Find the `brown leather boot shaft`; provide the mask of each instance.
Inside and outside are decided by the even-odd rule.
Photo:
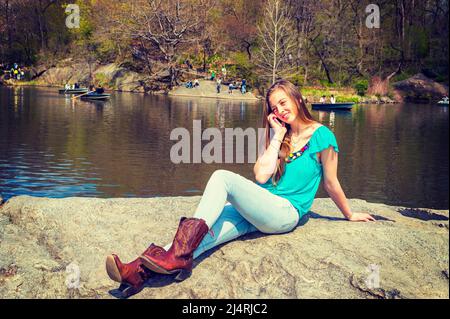
[[[192,258],[193,253],[200,243],[208,231],[208,227],[204,220],[195,218],[182,218],[178,229],[171,247],[176,258]]]
[[[191,271],[193,262],[193,253],[200,243],[208,231],[208,226],[204,220],[196,218],[189,218],[183,217],[180,221],[179,226],[175,235],[172,245],[168,251],[158,256],[151,256],[144,254],[141,256],[145,266],[156,272],[163,273],[171,273],[178,272],[182,270],[189,272]]]

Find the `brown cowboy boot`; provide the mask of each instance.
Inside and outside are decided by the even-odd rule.
[[[126,264],[122,263],[118,256],[114,254],[111,255],[106,258],[106,269],[109,276],[114,281],[122,283],[126,286],[122,292],[125,295],[130,295],[139,292],[143,287],[145,283],[151,276],[151,272],[143,266],[140,257],[131,262]],[[152,256],[156,256],[164,252],[165,252],[164,248],[151,244],[144,253]]]
[[[208,227],[203,219],[181,217],[178,229],[173,241],[172,245],[169,250],[156,256],[147,254],[145,253],[141,255],[141,259],[145,267],[155,272],[165,274],[173,274],[178,273],[178,275],[175,279],[179,281],[185,280],[187,278],[191,275],[193,263],[193,253],[200,243],[208,231]]]

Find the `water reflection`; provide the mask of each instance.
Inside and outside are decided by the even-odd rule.
[[[226,127],[260,127],[263,114],[262,103],[208,99],[196,99],[181,97],[147,96],[138,94],[116,93],[106,102],[93,102],[70,99],[60,95],[53,89],[22,88],[0,88],[0,192],[4,198],[22,194],[57,197],[74,196],[116,197],[131,196],[187,195],[200,194],[213,171],[220,168],[231,170],[252,179],[252,164],[174,164],[169,161],[170,148],[175,142],[169,140],[171,129],[183,126],[192,132],[193,120],[202,120],[202,128],[219,127],[223,134]],[[338,174],[347,197],[404,206],[448,209],[448,107],[410,104],[406,105],[357,105],[349,112],[311,110],[313,117],[333,130],[339,143],[340,152]],[[321,187],[317,197],[328,196]]]

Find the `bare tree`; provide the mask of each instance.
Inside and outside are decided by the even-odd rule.
[[[121,22],[126,28],[132,38],[146,41],[154,49],[159,52],[162,61],[167,64],[170,78],[170,85],[171,87],[177,84],[178,70],[176,64],[176,59],[182,48],[188,45],[193,45],[199,41],[204,25],[204,16],[211,8],[211,0],[135,0],[130,4],[130,13],[122,18]]]
[[[258,31],[260,40],[262,44],[257,56],[257,64],[262,70],[264,75],[271,78],[272,84],[276,81],[278,77],[289,77],[290,73],[294,70],[292,53],[295,45],[295,40],[292,34],[293,27],[288,17],[288,13],[285,4],[282,0],[267,0],[262,22],[258,26]]]
[[[304,73],[304,82],[308,82],[308,74],[309,66],[311,62],[309,58],[311,50],[309,40],[313,31],[315,31],[316,25],[315,17],[317,4],[308,0],[287,0],[288,2],[290,17],[295,24],[295,35],[296,43],[295,50],[296,54],[295,59],[296,73],[300,74],[302,66]]]

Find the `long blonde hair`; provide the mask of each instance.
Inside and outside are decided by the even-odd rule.
[[[277,89],[282,89],[286,94],[296,105],[298,109],[300,119],[307,123],[315,122],[310,113],[298,88],[293,84],[287,80],[281,79],[272,84],[266,94],[265,105],[263,117],[263,126],[265,129],[265,145],[268,149],[270,142],[270,124],[267,118],[272,111],[270,105],[270,97]],[[285,165],[290,152],[291,144],[291,126],[285,122],[287,131],[282,142],[279,154],[279,163],[277,160],[277,167],[272,177],[272,182],[275,186],[285,171]]]

